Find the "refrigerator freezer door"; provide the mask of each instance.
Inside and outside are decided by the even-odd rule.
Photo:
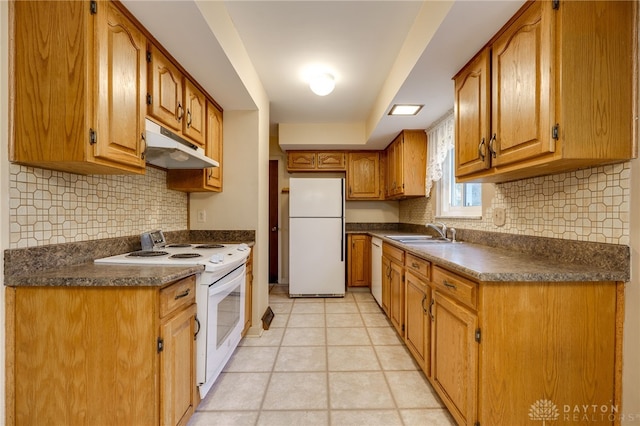
[[[289,217],[343,217],[344,191],[344,180],[340,178],[290,178],[290,185],[289,210]]]
[[[343,252],[343,226],[341,218],[290,218],[290,259],[289,292],[292,297],[300,297],[345,296],[345,264]]]

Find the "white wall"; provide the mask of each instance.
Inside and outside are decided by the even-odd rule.
[[[190,201],[191,229],[255,229],[256,239],[254,247],[253,325],[247,334],[252,335],[260,334],[262,330],[260,319],[268,305],[268,172],[269,150],[269,100],[223,2],[200,1],[196,0],[197,4],[210,27],[255,105],[255,110],[247,111],[225,110],[223,120],[223,194],[192,194]],[[207,212],[207,221],[198,224],[193,215],[197,216],[199,209]]]

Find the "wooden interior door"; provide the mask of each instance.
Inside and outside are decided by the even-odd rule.
[[[279,209],[278,202],[278,160],[270,160],[269,163],[269,283],[278,283],[278,277],[279,251],[278,238],[278,213]]]

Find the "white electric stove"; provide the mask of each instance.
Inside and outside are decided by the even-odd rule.
[[[141,239],[143,250],[94,260],[98,264],[114,264],[180,266],[204,265],[205,270],[196,276],[196,290],[197,320],[200,326],[196,339],[196,377],[202,399],[207,394],[239,343],[244,322],[246,262],[251,248],[246,244],[167,244],[161,230],[142,234]]]

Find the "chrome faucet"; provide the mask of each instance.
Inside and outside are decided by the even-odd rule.
[[[445,224],[441,222],[437,222],[435,223],[427,223],[425,226],[434,230],[438,233],[440,237],[446,240],[447,239],[447,228]]]

